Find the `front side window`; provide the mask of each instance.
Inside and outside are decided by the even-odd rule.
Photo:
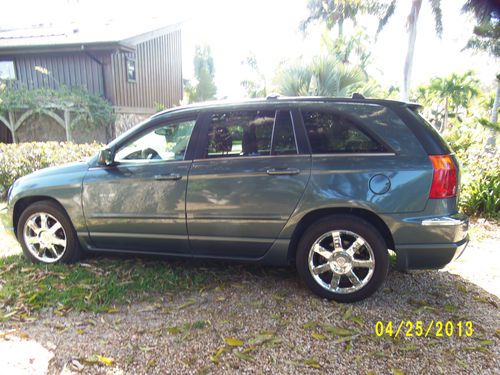
[[[304,122],[313,154],[348,153],[371,153],[387,151],[386,148],[363,131],[352,121],[336,113],[324,111],[304,111],[302,114]]]
[[[190,120],[169,124],[155,129],[138,138],[127,143],[118,150],[115,156],[115,161],[120,162],[132,162],[136,161],[143,162],[166,161],[175,160],[184,160],[185,153],[195,124],[195,120]]]
[[[233,111],[229,112],[217,113],[212,115],[208,131],[208,142],[206,155],[208,158],[223,157],[246,156],[257,156],[270,155],[272,134],[275,116],[275,111]]]

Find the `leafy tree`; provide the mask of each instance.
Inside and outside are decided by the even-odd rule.
[[[479,92],[479,81],[471,70],[461,74],[453,73],[447,77],[437,77],[432,79],[428,85],[420,86],[417,90],[418,100],[427,106],[432,112],[432,116],[436,125],[440,122],[439,130],[442,132],[447,129],[449,121],[449,117],[457,117],[461,113],[466,112],[472,98],[478,96]]]
[[[364,75],[361,69],[343,64],[331,57],[317,57],[309,64],[296,64],[289,67],[280,72],[276,78],[278,90],[282,95],[297,96],[346,96],[350,93],[354,92],[354,88],[365,79]]]
[[[194,72],[195,78],[194,82],[189,82],[186,84],[185,91],[189,103],[198,102],[214,99],[217,91],[214,81],[214,76],[215,72],[213,59],[209,45],[197,45],[195,48],[195,54],[193,62],[194,64]]]

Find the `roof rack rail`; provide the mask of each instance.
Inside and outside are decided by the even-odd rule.
[[[365,99],[365,97],[361,94],[356,92],[352,94],[352,99]]]
[[[268,100],[278,99],[281,96],[278,94],[274,94],[274,93],[269,95],[265,98]]]

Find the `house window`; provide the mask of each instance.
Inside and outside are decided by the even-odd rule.
[[[16,73],[15,68],[14,61],[0,61],[0,79],[7,80],[15,80],[16,78]]]
[[[130,82],[136,82],[136,60],[133,58],[128,57],[126,58],[127,76],[127,81]]]

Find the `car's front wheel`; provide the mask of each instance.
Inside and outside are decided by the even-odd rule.
[[[65,212],[61,209],[59,205],[51,201],[39,201],[27,207],[20,216],[17,228],[17,235],[25,256],[35,263],[70,263],[79,259],[80,255],[80,250],[75,231],[70,221]]]
[[[375,292],[382,284],[387,274],[389,263],[387,247],[379,232],[369,223],[360,218],[346,215],[342,216],[333,215],[322,219],[310,226],[299,242],[296,257],[297,269],[302,279],[314,293],[324,298],[336,300],[342,302],[353,302],[366,298]]]

